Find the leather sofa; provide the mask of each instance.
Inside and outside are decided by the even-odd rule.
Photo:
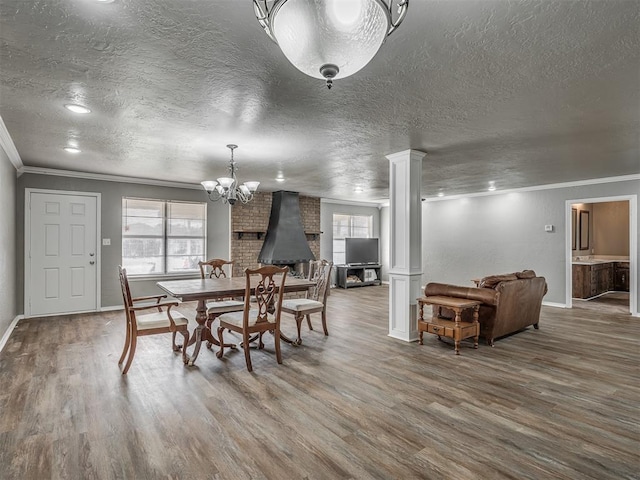
[[[547,285],[544,277],[538,277],[531,269],[520,272],[485,277],[478,282],[478,287],[474,288],[438,283],[428,283],[425,288],[425,296],[444,296],[478,300],[482,302],[479,309],[480,336],[486,339],[487,343],[493,347],[495,339],[521,330],[531,325],[538,330],[538,325],[542,300],[547,291]],[[463,321],[472,321],[472,311],[466,310],[462,318]],[[441,315],[451,319],[454,315],[452,311],[442,308]]]

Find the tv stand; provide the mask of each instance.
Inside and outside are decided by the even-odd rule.
[[[337,285],[342,288],[348,288],[362,286],[377,285],[381,285],[381,265],[377,264],[364,264],[352,265],[340,265],[336,266],[337,270]],[[375,273],[375,278],[372,277],[371,271]]]

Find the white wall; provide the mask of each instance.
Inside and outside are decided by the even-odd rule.
[[[0,147],[0,225],[3,225],[0,229],[0,340],[18,314],[16,303],[16,233],[15,229],[16,207],[16,170],[3,149]]]
[[[546,278],[549,289],[544,302],[565,304],[566,257],[565,244],[565,212],[567,200],[630,195],[637,195],[640,191],[640,179],[616,182],[492,195],[447,200],[423,202],[422,232],[423,250],[423,283],[438,282],[472,286],[471,279],[491,274],[504,273],[525,269],[532,269]],[[555,226],[553,232],[547,233],[543,227],[548,224]],[[636,279],[639,272],[636,264]]]

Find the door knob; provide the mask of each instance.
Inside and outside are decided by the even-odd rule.
[[[93,261],[88,262],[91,264],[89,265],[93,265],[96,263]]]
[[[89,254],[92,258],[94,255],[94,253],[89,253]]]

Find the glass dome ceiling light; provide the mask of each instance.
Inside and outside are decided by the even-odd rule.
[[[327,87],[331,88],[334,79],[344,78],[357,72],[370,62],[386,39],[402,22],[406,14],[409,0],[253,0],[255,14],[260,25],[271,39],[277,43],[289,61],[298,69],[309,76],[326,80]]]

